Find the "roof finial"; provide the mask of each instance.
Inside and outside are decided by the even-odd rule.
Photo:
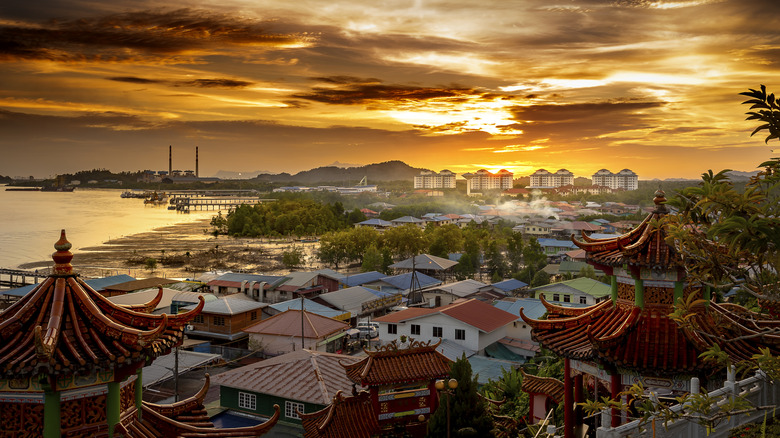
[[[659,213],[667,213],[668,211],[665,205],[667,201],[665,197],[665,192],[660,188],[655,192],[654,196],[655,196],[653,200],[656,206],[655,211]]]
[[[73,273],[71,262],[73,255],[70,251],[72,244],[67,240],[65,230],[63,229],[59,240],[54,245],[54,247],[57,251],[52,254],[55,265],[52,272],[56,275],[69,275]]]

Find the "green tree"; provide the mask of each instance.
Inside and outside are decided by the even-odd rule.
[[[368,246],[363,256],[363,261],[361,267],[361,272],[367,272],[374,271],[383,272],[383,265],[382,267],[383,258],[382,254],[375,244]]]
[[[546,285],[550,283],[550,275],[542,270],[538,270],[534,275],[532,280],[530,284],[531,287],[536,287]]]
[[[297,246],[293,246],[288,250],[282,252],[282,263],[288,268],[293,268],[301,266],[304,264],[305,256],[303,249]]]
[[[441,226],[434,226],[429,233],[426,228],[426,234],[428,234],[430,240],[429,253],[438,257],[447,258],[450,253],[455,253],[461,251],[464,241],[463,234],[460,228],[456,225],[452,224]]]
[[[384,244],[391,252],[395,256],[404,259],[420,254],[428,247],[427,240],[422,231],[417,225],[410,224],[400,226],[391,228],[385,231],[383,235]]]
[[[493,428],[493,421],[487,409],[485,400],[479,396],[477,391],[478,385],[476,376],[472,376],[471,366],[464,354],[461,358],[451,364],[450,377],[457,380],[458,385],[451,396],[447,391],[442,391],[439,406],[429,420],[427,437],[445,437],[447,429],[447,404],[449,400],[449,411],[451,436],[456,437],[472,436],[477,437],[489,437]]]
[[[522,233],[518,232],[511,232],[507,238],[506,260],[508,265],[509,272],[513,273],[518,271],[521,263],[522,263],[523,251],[524,245]]]

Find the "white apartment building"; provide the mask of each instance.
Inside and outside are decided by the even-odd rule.
[[[423,171],[418,175],[414,177],[414,189],[420,189],[449,188],[455,189],[456,185],[456,173],[450,171],[445,169],[438,173],[430,171]]]
[[[539,169],[530,176],[530,188],[552,188],[570,185],[574,185],[574,177],[573,173],[565,169],[561,169],[553,173],[550,172],[544,169]]]
[[[467,193],[476,190],[498,189],[503,190],[509,189],[513,187],[513,173],[503,169],[499,170],[495,175],[484,169],[481,169],[473,173],[462,174],[467,181]]]
[[[615,174],[606,169],[601,169],[592,175],[592,181],[594,186],[605,186],[612,189],[637,190],[638,186],[638,175],[629,169],[624,169]]]

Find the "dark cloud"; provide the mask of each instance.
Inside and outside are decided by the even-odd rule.
[[[381,80],[374,78],[360,78],[352,76],[332,76],[328,77],[318,77],[310,78],[314,81],[341,85],[346,84],[377,84],[382,82]]]
[[[421,101],[439,98],[455,98],[472,96],[481,94],[473,89],[465,88],[431,87],[420,87],[399,85],[363,84],[358,83],[339,88],[330,88],[316,87],[309,93],[294,94],[295,98],[311,100],[330,104],[351,105],[385,101],[399,102],[404,101]]]
[[[244,45],[276,46],[312,38],[289,34],[274,33],[267,30],[268,23],[247,20],[207,11],[183,9],[172,11],[151,11],[131,12],[100,17],[63,21],[53,20],[36,27],[6,26],[0,27],[0,61],[45,59],[59,61],[112,61],[117,62],[151,60],[177,55],[185,58],[192,56],[190,52],[206,51],[211,48],[223,50]]]
[[[632,114],[639,110],[660,107],[666,104],[662,102],[639,102],[629,100],[625,101],[617,101],[560,105],[549,104],[525,106],[516,108],[513,112],[517,120],[541,122],[555,122],[601,118],[608,116],[613,117],[615,113]]]
[[[244,88],[253,84],[252,82],[228,79],[198,79],[190,81],[178,81],[173,84],[176,86],[185,86],[207,88]]]
[[[135,77],[110,77],[109,80],[120,82],[124,82],[138,84],[147,84],[158,83],[162,81],[157,80]]]

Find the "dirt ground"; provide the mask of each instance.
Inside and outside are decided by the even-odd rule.
[[[292,240],[236,238],[224,236],[215,237],[210,234],[209,219],[203,219],[195,222],[182,223],[108,241],[98,246],[84,248],[74,252],[73,265],[75,271],[86,277],[97,277],[130,272],[132,276],[139,278],[155,276],[170,278],[196,278],[203,273],[216,270],[238,271],[276,275],[291,271],[281,263],[282,253],[294,247],[304,249],[306,264],[296,269],[318,269],[322,267],[314,254],[319,244],[311,242],[299,242]],[[50,260],[21,265],[22,269],[44,269],[53,266]],[[153,264],[147,259],[154,259]]]

